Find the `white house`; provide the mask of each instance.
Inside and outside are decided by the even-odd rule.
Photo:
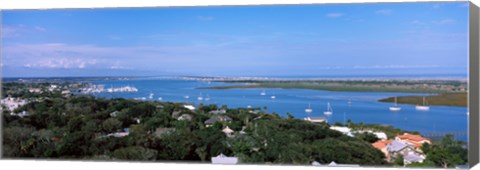
[[[351,129],[347,127],[335,126],[331,126],[330,128],[331,130],[335,130],[341,132],[346,135],[353,137],[354,135],[352,133]]]
[[[304,120],[309,121],[313,123],[318,123],[327,122],[327,119],[324,117],[305,117]]]
[[[194,109],[195,111],[195,107],[192,105],[184,105],[184,108],[186,108],[193,111]]]
[[[228,126],[221,131],[224,132],[227,136],[228,137],[233,137],[234,130],[230,129]]]

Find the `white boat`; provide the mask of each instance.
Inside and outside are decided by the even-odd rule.
[[[331,108],[330,103],[327,103],[327,111],[324,112],[325,115],[329,115],[333,114],[333,109]]]
[[[428,111],[429,110],[429,106],[426,105],[426,101],[424,96],[423,98],[423,105],[418,105],[416,106],[416,110],[424,111]]]
[[[188,99],[191,98],[187,95],[183,97],[186,99]]]
[[[153,98],[154,94],[152,93],[150,93],[148,98],[151,99]]]
[[[314,110],[312,110],[310,104],[309,102],[309,107],[306,109],[305,110],[306,113],[310,113]]]
[[[159,97],[158,100],[163,100],[163,98],[161,97]]]
[[[397,98],[396,95],[394,101],[395,99],[395,105],[390,107],[389,108],[390,111],[400,111],[401,109],[401,108],[397,106]]]
[[[203,98],[201,94],[199,95],[201,96],[197,97],[197,100],[203,100]]]
[[[206,101],[209,101],[210,99],[209,95],[207,93],[207,97],[203,99]]]
[[[260,94],[260,95],[265,96],[266,94],[265,90],[263,90]]]
[[[252,106],[250,105],[248,105],[247,108],[252,108]]]
[[[275,96],[271,96],[271,99],[275,99],[277,97]]]

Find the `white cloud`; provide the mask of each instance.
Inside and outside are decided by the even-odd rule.
[[[28,26],[21,24],[17,25],[2,25],[2,30],[1,28],[2,35],[0,35],[4,38],[7,38],[20,37],[26,34],[31,33],[45,32],[47,30],[43,27],[37,26]]]
[[[34,62],[25,64],[24,67],[31,68],[61,68],[68,69],[75,68],[82,69],[87,67],[93,65],[97,64],[97,61],[94,59],[82,59],[56,58],[49,58],[47,59],[39,60]]]
[[[376,14],[385,15],[389,15],[393,14],[394,11],[390,9],[383,9],[375,11]]]
[[[344,13],[328,13],[326,16],[330,18],[336,18],[341,17],[345,15]]]
[[[432,21],[432,23],[442,25],[454,24],[455,22],[455,20],[451,19],[443,19],[441,20],[436,20]]]

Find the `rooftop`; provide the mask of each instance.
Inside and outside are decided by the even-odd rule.
[[[381,150],[386,147],[388,147],[386,146],[394,141],[392,140],[380,140],[372,144],[373,146],[374,147]]]

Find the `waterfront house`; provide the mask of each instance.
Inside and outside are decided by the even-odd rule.
[[[193,105],[184,105],[184,108],[186,108],[192,111],[196,109],[195,108]]]
[[[409,154],[422,155],[422,153],[417,150],[414,145],[412,145],[404,141],[398,140],[394,140],[389,144],[387,145],[388,157],[389,158],[388,160],[389,162],[393,162],[399,155],[402,155],[404,157]]]
[[[354,136],[352,133],[351,129],[347,127],[335,126],[331,126],[330,129],[333,130],[341,132],[344,134],[349,136],[352,137]]]
[[[384,153],[386,160],[389,160],[389,153],[387,149],[387,145],[394,141],[395,140],[380,140],[372,144],[372,146],[379,150],[383,153]]]
[[[383,140],[387,140],[387,134],[383,132],[373,132],[374,135],[379,139]]]
[[[387,140],[388,138],[386,134],[387,133],[377,131],[367,130],[357,130],[352,133],[369,133],[375,135],[378,139],[383,140]]]
[[[213,116],[209,119],[204,122],[204,125],[205,123],[206,127],[208,127],[212,126],[215,122],[231,122],[232,120],[233,119],[228,116],[224,115],[215,115],[217,116]]]
[[[415,146],[417,148],[421,147],[424,143],[426,143],[431,144],[431,143],[430,139],[424,138],[423,137],[419,135],[415,135],[407,133],[402,134],[404,135],[397,135],[395,138],[395,140],[399,140],[404,141]]]
[[[324,117],[308,117],[304,118],[304,120],[309,121],[313,123],[320,123],[324,122],[327,123],[327,119]]]
[[[240,160],[236,157],[228,157],[226,156],[222,153],[216,157],[212,157],[211,160],[212,160],[212,164],[237,164],[239,161]]]

